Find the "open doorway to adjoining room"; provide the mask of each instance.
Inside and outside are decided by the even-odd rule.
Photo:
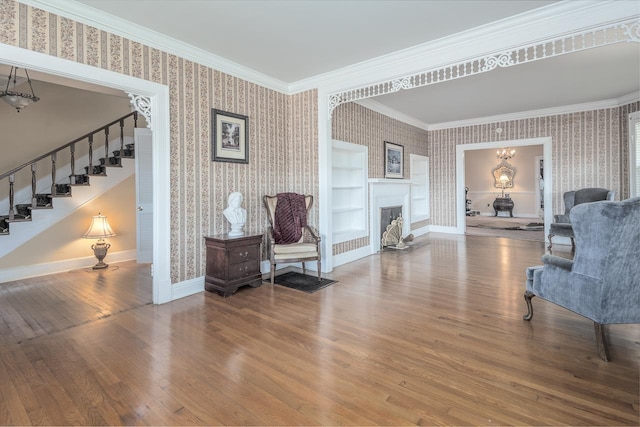
[[[545,162],[546,158],[550,158],[551,138],[535,138],[522,140],[504,141],[461,145],[457,146],[457,221],[457,226],[459,234],[468,234],[540,241],[544,243],[551,214],[549,207],[551,182],[550,162]],[[499,159],[496,152],[505,148],[514,149],[514,155],[507,159]],[[500,182],[500,171],[506,169],[512,172],[509,182]],[[539,191],[543,192],[540,200]]]

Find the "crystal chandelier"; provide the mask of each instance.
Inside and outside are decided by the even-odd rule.
[[[503,160],[508,160],[515,156],[516,152],[516,150],[511,148],[504,148],[500,150],[497,150],[497,158]]]
[[[12,107],[18,112],[40,99],[39,97],[35,96],[30,78],[26,69],[24,71],[32,94],[24,93],[15,91],[17,77],[18,67],[12,67],[7,81],[7,85],[4,91],[0,92],[0,98]],[[13,90],[9,90],[11,84],[12,84],[11,89]]]

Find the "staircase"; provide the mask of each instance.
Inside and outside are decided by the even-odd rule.
[[[8,183],[9,195],[1,204],[8,207],[8,211],[0,211],[0,258],[18,246],[57,222],[93,198],[134,173],[134,163],[122,160],[135,158],[133,138],[124,136],[125,125],[132,121],[133,127],[137,127],[137,112],[132,112],[16,168],[0,175],[0,186]],[[37,163],[50,158],[51,173],[37,179]],[[27,181],[30,173],[31,189],[26,186],[16,193],[14,188],[17,176]],[[113,141],[109,141],[110,127],[119,127],[120,136]],[[62,169],[57,167],[57,160],[66,155],[70,160]],[[105,145],[94,148],[94,140],[102,135]],[[103,150],[104,156],[94,162],[95,150]],[[76,170],[76,163],[85,164],[80,173]],[[115,144],[116,150],[110,152],[109,147]],[[101,179],[109,174],[109,181]],[[85,153],[82,157],[76,158],[81,152]],[[65,178],[57,179],[58,173]],[[15,203],[16,198],[22,202]],[[53,214],[54,207],[57,212]]]

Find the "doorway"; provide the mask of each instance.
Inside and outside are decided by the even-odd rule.
[[[490,149],[495,150],[506,147],[510,147],[514,148],[537,145],[542,145],[543,170],[545,181],[543,193],[543,200],[544,236],[548,236],[548,227],[552,220],[552,213],[550,208],[551,200],[551,185],[552,181],[551,170],[551,151],[552,137],[543,137],[541,138],[536,138],[517,140],[503,141],[458,145],[456,147],[456,177],[457,181],[456,190],[456,213],[457,225],[456,230],[458,234],[465,234],[466,228],[466,199],[465,184],[466,180],[465,161],[467,154],[473,151]],[[486,210],[486,202],[484,202]]]
[[[168,232],[170,221],[170,205],[169,200],[170,188],[168,175],[159,172],[169,170],[169,92],[167,86],[79,63],[8,45],[0,44],[0,62],[84,82],[121,90],[143,98],[148,105],[149,117],[146,117],[152,131],[153,157],[153,257],[153,303],[158,304],[170,301],[173,297],[170,277],[170,237]]]

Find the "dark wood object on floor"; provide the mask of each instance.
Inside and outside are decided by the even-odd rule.
[[[511,198],[507,198],[497,197],[493,203],[493,207],[495,212],[494,216],[498,216],[498,212],[503,211],[508,211],[510,216],[513,217],[513,213],[514,203]]]
[[[205,290],[212,292],[216,292],[222,296],[227,297],[233,294],[240,286],[249,285],[256,287],[261,285],[260,259],[262,235],[253,235],[230,237],[225,234],[205,237],[206,245],[206,263]]]

